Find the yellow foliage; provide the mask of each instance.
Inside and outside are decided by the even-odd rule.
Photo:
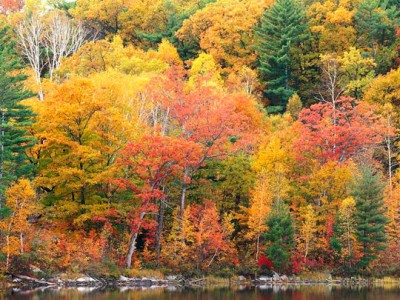
[[[309,254],[314,248],[315,244],[317,228],[316,227],[316,216],[313,208],[311,204],[307,205],[307,206],[300,208],[300,214],[302,221],[300,225],[298,240],[298,247],[300,251],[304,254],[304,260],[306,261]]]
[[[6,205],[11,211],[10,216],[0,221],[0,227],[4,232],[2,243],[2,249],[6,256],[6,270],[8,269],[11,256],[23,253],[25,249],[25,245],[24,241],[30,232],[30,228],[31,226],[28,221],[28,216],[35,212],[35,193],[29,180],[25,179],[22,179],[7,189],[5,194],[6,200]]]
[[[399,112],[398,105],[398,99],[400,99],[400,68],[393,70],[388,73],[384,75],[380,75],[373,80],[370,85],[368,89],[365,91],[364,100],[370,103],[375,103],[382,104],[388,103],[392,104],[396,111]]]
[[[40,153],[41,159],[38,168],[39,175],[34,184],[54,191],[56,197],[70,198],[74,200],[80,199],[81,204],[95,202],[99,200],[90,199],[90,189],[100,184],[107,186],[108,179],[118,176],[119,169],[114,164],[118,150],[134,138],[144,133],[145,127],[142,122],[146,118],[149,107],[135,93],[138,87],[132,87],[137,83],[129,76],[114,72],[96,74],[89,78],[74,77],[61,84],[54,84],[52,88],[48,93],[46,99],[35,107],[38,118],[35,128],[36,136],[40,142],[34,147],[33,152]],[[112,196],[106,192],[106,197]],[[116,80],[110,80],[113,76]]]
[[[261,146],[258,152],[256,160],[253,167],[259,174],[263,174],[268,179],[270,192],[273,196],[274,201],[279,201],[287,197],[289,190],[289,184],[288,175],[290,170],[291,160],[292,159],[286,148],[281,143],[281,139],[277,136],[272,136],[270,140],[266,144]]]
[[[388,223],[386,227],[387,232],[389,237],[389,241],[392,243],[397,243],[400,233],[400,178],[399,173],[396,173],[393,180],[394,182],[392,187],[388,185],[385,195],[385,203],[387,207],[386,215],[388,218]],[[389,189],[392,188],[392,190]]]
[[[354,47],[350,47],[348,51],[344,52],[342,56],[338,60],[340,66],[339,70],[343,75],[342,80],[347,87],[345,93],[346,94],[355,98],[359,99],[363,92],[368,87],[370,83],[373,79],[375,74],[374,69],[376,65],[373,59],[367,58],[362,57],[360,50],[359,50]]]
[[[355,199],[351,197],[346,197],[342,202],[339,209],[339,223],[346,235],[339,237],[344,250],[342,254],[345,258],[353,255],[356,247],[357,239],[355,233],[355,223],[354,216],[356,208],[356,203]]]
[[[222,80],[218,69],[212,56],[208,54],[202,53],[199,57],[194,60],[192,66],[190,70],[190,75],[188,83],[188,87],[195,88],[199,84],[204,84],[214,86],[222,86]]]
[[[213,56],[217,63],[222,67],[230,70],[235,68],[239,69],[244,65],[253,65],[256,58],[254,50],[250,45],[254,43],[254,32],[253,28],[257,23],[265,8],[273,2],[268,0],[261,1],[257,0],[222,0],[209,4],[202,9],[198,11],[188,19],[184,21],[183,26],[178,30],[177,35],[180,40],[187,41],[198,40],[202,50]]]
[[[298,95],[299,94],[294,94],[288,101],[288,103],[286,109],[288,113],[292,116],[294,120],[298,120],[297,119],[303,107],[302,101]]]
[[[308,16],[310,20],[310,28],[313,33],[319,33],[319,48],[321,52],[330,52],[339,53],[346,50],[353,45],[356,37],[356,32],[354,28],[354,5],[353,0],[339,2],[329,0],[321,2],[315,2],[308,7]]]
[[[165,39],[163,39],[161,43],[158,46],[158,51],[154,54],[157,58],[170,66],[183,66],[183,62],[182,62],[176,49],[170,42]]]
[[[270,211],[273,200],[273,196],[271,190],[271,185],[268,181],[266,174],[261,174],[258,179],[255,186],[254,190],[253,190],[249,208],[246,209],[246,213],[248,214],[248,218],[247,225],[249,229],[247,236],[247,238],[253,238],[263,234],[267,229],[266,220]]]
[[[165,40],[160,44],[159,51],[146,51],[130,46],[124,47],[120,36],[116,35],[111,43],[104,40],[93,42],[88,42],[83,46],[73,55],[63,60],[62,66],[58,72],[62,77],[70,77],[73,75],[88,75],[96,72],[109,71],[115,70],[124,74],[134,75],[159,74],[166,70],[170,65],[180,65],[181,62],[175,48]]]
[[[354,16],[354,12],[349,10],[342,6],[339,6],[335,11],[327,13],[326,22],[330,23],[331,24],[351,24],[352,20]]]

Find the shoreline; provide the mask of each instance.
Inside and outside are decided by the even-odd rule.
[[[2,289],[19,288],[26,288],[31,289],[44,287],[67,288],[80,288],[84,287],[105,288],[148,288],[167,287],[190,288],[201,288],[217,286],[231,287],[238,286],[259,287],[272,286],[301,286],[322,285],[341,286],[345,287],[354,286],[377,286],[389,284],[400,286],[400,278],[393,278],[389,281],[377,278],[344,278],[325,280],[311,280],[296,278],[290,278],[282,276],[283,280],[278,279],[271,277],[262,277],[254,280],[245,278],[235,279],[209,277],[197,278],[186,278],[175,276],[168,276],[164,279],[156,278],[141,278],[121,276],[117,279],[86,275],[75,279],[62,279],[56,276],[48,280],[31,277],[23,275],[14,275],[2,283]]]

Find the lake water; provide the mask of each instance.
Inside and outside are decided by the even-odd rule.
[[[76,288],[72,289],[62,288],[52,288],[32,290],[26,291],[14,289],[0,294],[0,299],[69,299],[105,299],[154,300],[158,299],[163,300],[210,300],[214,299],[219,300],[227,299],[244,300],[287,300],[291,299],[296,300],[329,300],[333,299],[342,300],[353,300],[357,299],[368,300],[400,300],[400,287],[396,286],[374,287],[347,287],[324,285],[313,285],[311,286],[271,286],[220,288],[194,289],[181,289],[172,287],[137,289],[131,288],[110,289],[92,288]]]

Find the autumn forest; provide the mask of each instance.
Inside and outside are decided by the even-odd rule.
[[[53,0],[0,0],[0,273],[4,275],[19,273],[32,275],[34,268],[45,274],[100,274],[105,276],[134,275],[147,270],[192,277],[208,274],[224,277],[279,273],[290,275],[327,270],[333,276],[400,276],[400,4],[398,0],[79,0],[73,1]]]

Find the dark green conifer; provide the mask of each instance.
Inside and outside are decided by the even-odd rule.
[[[269,216],[266,223],[268,230],[265,235],[265,239],[267,243],[267,247],[266,255],[274,264],[275,270],[282,272],[287,271],[292,249],[294,246],[294,230],[293,221],[290,215],[288,207],[283,202],[279,201],[273,205]]]
[[[400,1],[380,0],[363,0],[357,5],[357,9],[355,13],[356,28],[359,36],[358,41],[360,49],[369,49],[369,51],[364,54],[372,56],[377,64],[376,71],[379,73],[384,73],[388,72],[397,56],[396,46],[396,29],[400,24],[400,14],[399,5]]]
[[[275,107],[274,111],[283,111],[289,99],[295,92],[293,89],[291,82],[292,55],[291,51],[295,46],[309,38],[308,26],[304,6],[295,0],[277,0],[274,5],[263,13],[260,26],[256,30],[258,40],[257,49],[259,56],[259,70],[266,85],[265,95],[270,101],[271,106]]]
[[[0,205],[2,205],[4,192],[11,182],[22,176],[28,177],[32,174],[33,166],[28,160],[26,149],[34,144],[34,139],[27,131],[33,120],[33,112],[19,102],[34,95],[23,88],[23,82],[27,77],[18,72],[22,66],[15,49],[15,44],[12,40],[8,27],[0,24],[0,108]]]
[[[359,266],[365,271],[371,262],[372,261],[377,258],[377,254],[386,248],[386,240],[385,226],[387,223],[387,219],[385,215],[385,211],[383,199],[383,193],[384,185],[381,183],[379,174],[374,174],[368,166],[361,171],[361,175],[357,178],[352,190],[352,195],[356,201],[356,210],[355,214],[356,230],[356,236],[362,247],[362,256],[359,262]]]

